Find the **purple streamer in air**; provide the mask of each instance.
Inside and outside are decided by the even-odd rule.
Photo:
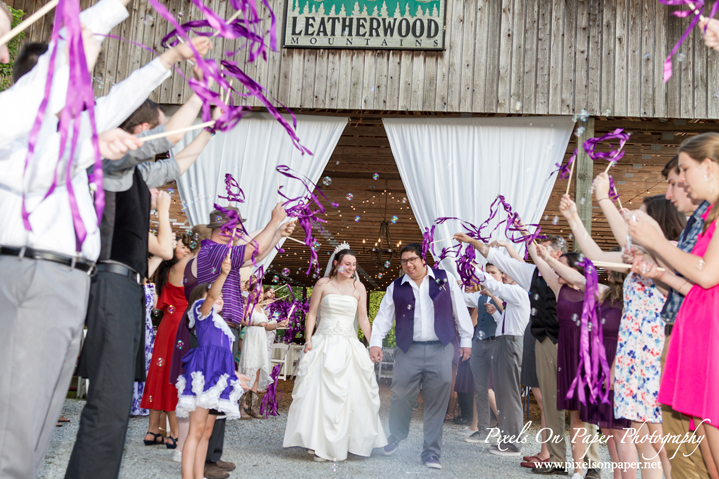
[[[42,201],[48,198],[54,191],[57,185],[58,169],[66,152],[69,131],[72,126],[72,134],[69,157],[66,165],[65,180],[76,239],[76,250],[80,251],[87,234],[85,226],[80,215],[72,182],[72,175],[77,144],[81,131],[81,117],[85,110],[88,114],[92,133],[91,139],[95,156],[93,169],[89,176],[89,181],[95,184],[96,189],[94,201],[98,224],[101,222],[105,204],[103,184],[103,176],[98,137],[96,129],[94,109],[94,94],[85,56],[80,19],[79,3],[68,0],[60,0],[56,8],[51,41],[52,49],[43,99],[28,139],[28,153],[25,160],[23,180],[33,156],[47,108],[55,71],[55,63],[61,28],[65,28],[65,35],[68,54],[69,80],[65,107],[61,112],[58,130],[60,137],[59,157],[55,167],[52,184]],[[32,230],[26,205],[26,193],[23,189],[21,212],[24,226],[27,231]]]
[[[577,155],[577,149],[575,148],[574,152],[567,162],[567,164],[563,166],[562,162],[555,163],[556,169],[550,173],[550,177],[558,172],[559,174],[559,179],[567,179],[571,174],[571,166],[576,159]]]
[[[672,15],[682,18],[686,18],[690,15],[695,14],[689,25],[672,49],[664,62],[664,83],[668,82],[673,73],[672,68],[672,58],[678,51],[683,42],[685,41],[694,27],[699,21],[705,9],[705,5],[703,0],[659,0],[659,3],[671,6],[689,6],[690,10],[681,10],[672,12]],[[714,1],[708,18],[713,18],[719,9],[719,2]]]
[[[619,195],[614,182],[613,178],[610,174],[609,177],[609,191],[608,196],[611,201],[614,202],[619,198]]]
[[[623,147],[628,140],[631,134],[629,133],[625,133],[622,128],[617,128],[612,132],[608,133],[603,136],[589,139],[584,142],[583,147],[588,156],[594,161],[599,160],[605,160],[616,164],[624,155]],[[615,151],[610,144],[610,152],[597,152],[596,149],[598,143],[614,139],[620,140],[619,146]]]
[[[288,178],[297,180],[301,182],[305,190],[306,194],[293,198],[288,197],[282,191],[282,186],[278,189],[278,194],[286,200],[283,204],[289,217],[296,218],[305,233],[305,237],[303,243],[309,248],[310,254],[310,263],[306,273],[308,276],[314,268],[316,274],[319,274],[320,269],[317,252],[311,246],[318,241],[312,236],[312,230],[315,225],[327,222],[323,219],[317,216],[325,213],[325,208],[318,197],[313,191],[316,191],[325,199],[329,201],[326,197],[309,178],[293,170],[289,166],[283,165],[279,165],[276,169],[278,173]],[[339,203],[330,203],[334,208],[338,207]],[[313,209],[314,204],[317,208]]]
[[[423,260],[427,261],[427,252],[435,256],[433,241],[434,243],[434,234],[436,226],[432,225],[431,227],[426,228],[423,234],[422,247],[422,256]]]
[[[576,391],[579,401],[586,405],[587,401],[586,392],[589,391],[589,399],[592,404],[598,404],[598,400],[608,405],[609,388],[602,387],[610,377],[610,371],[603,342],[603,335],[602,326],[599,320],[599,286],[596,268],[589,259],[585,258],[577,264],[584,268],[586,283],[580,330],[580,358],[576,375],[568,390],[566,398],[572,399]]]
[[[229,202],[245,203],[245,196],[243,191],[240,187],[238,181],[229,173],[225,175],[225,183],[227,194],[227,196],[217,196],[221,199],[225,199]]]

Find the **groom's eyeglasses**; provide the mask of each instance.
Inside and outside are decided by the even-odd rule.
[[[413,263],[417,260],[421,258],[418,257],[412,257],[414,258],[402,259],[400,262],[402,266],[406,266],[408,264]]]

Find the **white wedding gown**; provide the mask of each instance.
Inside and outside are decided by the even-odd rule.
[[[354,324],[358,301],[352,296],[329,294],[322,299],[320,306],[322,321],[312,337],[312,350],[302,357],[295,382],[293,393],[293,401],[290,407],[283,445],[287,447],[299,446],[314,450],[317,455],[327,460],[345,460],[348,452],[360,456],[370,456],[373,448],[383,447],[388,443],[379,417],[380,399],[373,364],[365,347],[358,339]]]

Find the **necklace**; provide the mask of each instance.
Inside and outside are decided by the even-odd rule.
[[[344,288],[341,288],[338,281],[334,280],[336,281],[337,289],[338,289],[340,293],[342,293],[346,287],[346,284]],[[349,283],[349,282],[350,281],[346,282]]]

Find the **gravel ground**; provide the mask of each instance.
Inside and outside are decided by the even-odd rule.
[[[462,428],[449,422],[445,422],[442,457],[443,471],[430,470],[420,463],[422,440],[422,408],[414,411],[409,438],[401,443],[397,452],[388,458],[375,453],[370,459],[350,455],[346,461],[335,463],[315,463],[305,449],[297,448],[283,449],[282,443],[287,415],[286,399],[281,402],[280,416],[265,420],[231,421],[227,423],[223,460],[236,463],[239,468],[231,473],[231,478],[271,478],[291,475],[295,478],[356,477],[376,478],[381,477],[401,478],[434,476],[466,478],[500,477],[508,479],[538,477],[520,466],[517,457],[503,458],[486,453],[487,444],[473,445],[464,442],[457,433]],[[180,464],[171,461],[172,451],[159,446],[145,447],[142,440],[147,428],[147,417],[131,418],[126,440],[124,460],[120,475],[122,479],[137,478],[180,478]],[[85,401],[68,399],[62,413],[72,422],[56,429],[39,477],[48,479],[63,478],[78,428],[79,417]],[[381,415],[386,431],[389,408],[388,386],[381,385],[382,404]],[[537,426],[522,449],[525,454],[536,454],[540,450],[534,438]],[[600,446],[602,461],[610,461],[606,446]],[[608,479],[613,476],[610,471],[603,471],[603,478]]]

